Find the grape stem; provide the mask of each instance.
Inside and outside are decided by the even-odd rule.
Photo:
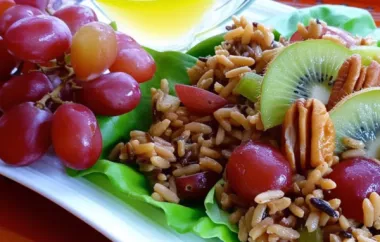
[[[61,90],[67,85],[65,84],[70,84],[72,89],[79,89],[82,87],[77,86],[73,80],[74,78],[74,73],[73,69],[66,66],[65,67],[69,72],[66,76],[61,78],[61,83],[51,92],[43,96],[40,100],[36,102],[36,107],[43,109],[46,107],[46,102],[50,99],[54,102],[59,104],[63,104],[65,102],[61,99],[60,94]]]

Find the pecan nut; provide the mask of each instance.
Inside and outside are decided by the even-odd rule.
[[[341,67],[338,73],[336,80],[333,85],[331,94],[327,104],[327,110],[331,110],[335,105],[345,97],[350,94],[365,88],[380,86],[380,64],[373,60],[368,67],[362,65],[362,63],[360,55],[354,54],[345,61]]]
[[[335,147],[335,129],[324,104],[316,99],[298,99],[287,111],[283,125],[282,136],[282,150],[287,159],[290,163],[293,171],[300,171],[306,172],[309,168],[314,168],[323,163],[331,164],[333,160],[333,154]]]

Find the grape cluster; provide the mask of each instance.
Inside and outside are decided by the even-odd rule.
[[[150,80],[156,71],[156,66],[152,57],[131,37],[115,30],[108,24],[99,22],[95,12],[89,7],[78,5],[68,6],[53,13],[48,7],[48,0],[0,0],[0,159],[8,164],[18,166],[31,164],[45,154],[52,145],[57,155],[67,167],[79,170],[86,169],[94,165],[102,151],[102,136],[95,115],[115,116],[129,112],[137,106],[141,98],[139,83]]]

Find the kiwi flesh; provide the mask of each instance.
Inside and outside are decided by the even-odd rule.
[[[300,98],[316,98],[326,104],[330,95],[332,86],[337,76],[339,70],[344,61],[350,56],[350,49],[329,40],[317,39],[319,40],[308,40],[292,44],[288,46],[269,64],[263,80],[260,100],[261,106],[261,116],[265,130],[276,126],[282,123],[286,112],[290,105],[296,100]]]
[[[350,49],[353,55],[354,54],[358,54],[361,56],[363,65],[368,66],[369,66],[372,61],[373,60],[378,57],[380,57],[380,48],[376,46],[352,46]]]
[[[368,88],[354,93],[346,97],[342,100],[329,112],[336,131],[336,146],[335,153],[339,154],[347,149],[341,140],[345,137],[350,137],[354,139],[363,141],[369,157],[380,159],[380,87],[374,87],[372,88]]]

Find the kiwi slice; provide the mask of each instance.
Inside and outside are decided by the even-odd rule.
[[[358,54],[361,56],[363,65],[368,66],[377,56],[377,58],[380,57],[380,48],[376,46],[353,46],[349,49],[351,49],[352,54]]]
[[[339,154],[347,149],[343,144],[342,139],[345,137],[350,137],[354,139],[363,141],[366,145],[365,147],[370,157],[380,158],[380,87],[375,87],[373,88],[368,88],[358,92],[356,92],[346,97],[337,104],[330,112],[330,116],[334,124],[336,132],[336,147],[335,152]]]
[[[245,97],[250,100],[250,101],[255,102],[257,101],[259,96],[260,96],[263,77],[255,73],[249,72],[245,74],[244,74],[242,78],[240,80],[238,84],[235,88],[235,91],[239,94]]]
[[[286,112],[290,105],[296,100],[300,98],[316,98],[326,104],[330,96],[332,84],[335,80],[339,70],[344,61],[350,56],[350,50],[343,46],[328,40],[319,39],[321,40],[310,40],[294,43],[285,48],[269,65],[263,81],[260,101],[261,103],[261,117],[265,129],[269,129],[282,123]]]

